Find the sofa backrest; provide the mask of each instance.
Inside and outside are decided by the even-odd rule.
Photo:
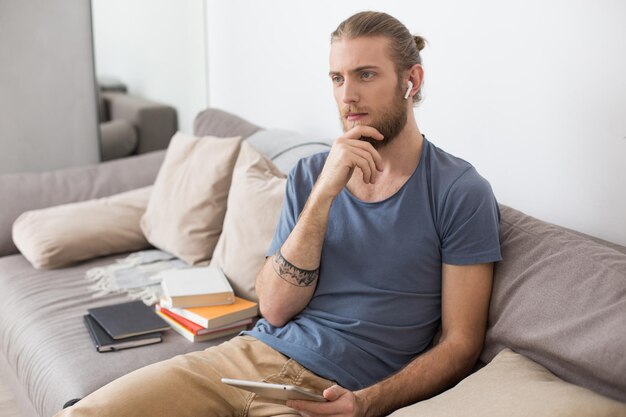
[[[194,136],[211,136],[224,137],[241,136],[245,138],[251,135],[262,128],[253,124],[236,115],[230,113],[219,109],[209,108],[199,113],[194,120]]]
[[[256,149],[266,155],[283,173],[288,173],[298,160],[311,154],[328,150],[332,141],[308,138],[296,132],[280,129],[263,129],[249,122],[238,116],[219,109],[208,109],[198,114],[194,122],[194,135],[199,136],[213,135],[218,136],[228,136],[239,135],[243,137]]]
[[[25,211],[39,209],[69,203],[104,197],[153,184],[165,154],[164,150],[92,165],[39,173],[0,174],[0,256],[4,256],[19,253],[12,240],[11,233],[13,222]],[[196,129],[202,130],[202,135],[229,136],[241,135],[245,137],[260,129],[238,117],[216,109],[209,109],[202,112],[197,116],[195,125]]]
[[[331,144],[328,142],[310,139],[296,132],[286,130],[272,129],[258,131],[246,139],[248,143],[267,156],[275,164],[278,169],[287,174],[300,159],[318,152],[329,151]]]
[[[119,159],[99,164],[40,173],[4,174],[0,176],[0,257],[18,253],[11,236],[13,222],[25,211],[108,196],[153,184],[166,151],[157,151],[142,155]],[[269,157],[285,172],[301,157],[327,148],[327,146],[314,143],[293,132],[273,130],[265,131],[240,117],[218,109],[210,108],[199,113],[194,122],[194,132],[196,136],[241,136],[246,138],[258,132],[258,137],[252,140],[253,145]]]
[[[503,260],[496,264],[486,340],[481,360],[486,363],[506,347],[524,355],[544,366],[564,380],[583,386],[626,403],[626,248],[583,235],[536,219],[512,208],[501,206],[502,220],[500,234]]]
[[[0,176],[0,257],[18,253],[11,236],[13,222],[25,211],[32,210],[80,201],[103,197],[153,184],[166,151],[157,151],[143,155],[115,160],[95,165],[38,173],[5,174]]]

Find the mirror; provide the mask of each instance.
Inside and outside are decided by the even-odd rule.
[[[191,0],[183,2],[168,0],[154,2],[147,0],[92,0],[92,13],[96,76],[98,80],[100,95],[99,115],[101,124],[103,160],[143,153],[166,148],[173,134],[178,130],[189,134],[193,134],[193,120],[196,114],[207,107],[207,93],[205,5],[203,0]]]

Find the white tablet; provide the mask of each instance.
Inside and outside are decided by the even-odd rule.
[[[305,400],[323,402],[327,401],[323,396],[293,385],[287,385],[250,381],[225,378],[221,378],[221,382],[238,388],[253,392],[261,396],[279,400]]]

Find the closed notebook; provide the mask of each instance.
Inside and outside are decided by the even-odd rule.
[[[116,340],[134,336],[167,330],[169,327],[151,308],[147,306],[141,301],[132,301],[103,307],[88,309],[88,312],[111,337]]]
[[[161,304],[167,308],[178,307],[182,308],[202,306],[232,304],[234,301],[234,294],[231,286],[221,269],[214,267],[196,267],[190,268],[164,271],[159,274],[162,279],[161,284],[163,292]]]
[[[110,337],[102,327],[89,315],[84,315],[84,321],[85,325],[88,330],[91,337],[98,352],[114,351],[142,346],[161,342],[162,338],[160,333],[151,333],[127,338],[120,340],[116,340]]]
[[[184,308],[172,308],[168,309],[173,313],[195,323],[205,328],[215,328],[227,325],[247,318],[251,318],[258,315],[258,304],[235,296],[235,301],[233,304],[217,306],[211,306]]]

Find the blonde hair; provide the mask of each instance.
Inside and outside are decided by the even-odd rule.
[[[394,17],[382,12],[365,11],[356,14],[341,22],[336,29],[331,35],[331,43],[344,39],[352,39],[360,37],[365,37],[382,36],[391,40],[389,49],[390,57],[394,62],[399,80],[403,70],[410,69],[413,65],[423,63],[419,52],[426,46],[426,41],[423,37],[416,35],[412,35],[406,27]],[[413,104],[416,105],[421,99],[421,91],[419,91],[413,98]]]

